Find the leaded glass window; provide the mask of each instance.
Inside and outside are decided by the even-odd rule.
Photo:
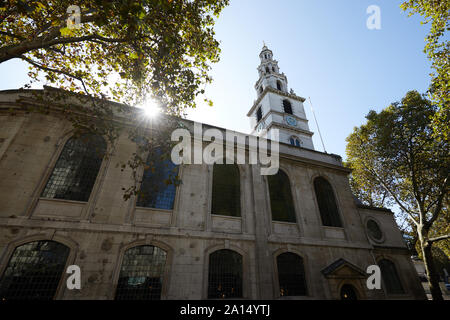
[[[293,114],[292,110],[292,106],[290,102],[290,101],[285,99],[284,101],[283,99],[283,104],[284,112],[289,114]]]
[[[323,225],[326,226],[338,227],[342,227],[342,225],[339,214],[334,193],[331,186],[328,181],[321,177],[319,177],[314,180],[314,184],[315,192]]]
[[[55,294],[66,264],[70,249],[66,246],[60,243],[52,241],[35,241],[20,246],[15,249],[0,280],[0,300],[50,300],[54,298]]]
[[[163,283],[163,277],[167,254],[165,251],[155,246],[147,245],[130,248],[125,252],[122,264],[117,287],[115,299],[118,300],[160,300]]]
[[[214,164],[213,169],[212,205],[212,214],[239,217],[241,216],[240,189],[240,175],[238,166],[234,164]]]
[[[296,222],[296,219],[294,206],[289,179],[285,172],[279,170],[277,174],[268,176],[269,191],[270,195],[270,200],[272,215],[272,220],[276,221],[287,222]]]
[[[106,141],[100,136],[87,134],[80,137],[73,137],[67,141],[56,163],[52,173],[42,193],[42,197],[47,198],[81,201],[88,201],[95,182],[106,151]]]
[[[303,260],[301,257],[296,254],[287,252],[289,253],[284,253],[277,256],[277,263],[279,283],[280,292],[280,296],[300,296],[307,295],[307,290]]]
[[[210,299],[242,298],[242,288],[243,276],[242,256],[238,253],[234,251],[226,249],[221,250],[212,253],[209,257],[208,295],[209,300]]]
[[[148,156],[146,162],[147,167],[144,172],[137,202],[137,207],[142,207],[160,209],[173,210],[176,192],[176,188],[179,182],[178,179],[178,173],[179,167],[172,162],[159,148],[155,148]]]
[[[391,260],[383,259],[378,262],[380,268],[383,281],[386,288],[386,292],[390,294],[403,294],[404,290],[402,285],[394,263]]]

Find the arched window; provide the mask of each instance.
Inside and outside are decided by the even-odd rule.
[[[241,216],[240,191],[240,175],[238,166],[235,164],[214,164],[213,169],[212,205],[211,213],[217,215],[221,215],[239,217]]]
[[[16,248],[11,257],[0,281],[0,300],[50,300],[54,298],[59,283],[65,267],[70,250],[67,246],[57,242],[44,240],[27,243]]]
[[[213,299],[238,298],[242,298],[243,294],[243,275],[242,256],[238,253],[234,251],[226,249],[213,252],[209,257],[208,293],[208,298]]]
[[[262,110],[260,106],[257,110],[256,114],[257,122],[261,121],[262,117]]]
[[[277,84],[277,89],[281,91],[282,89],[282,85],[280,81],[278,79]]]
[[[264,90],[263,86],[261,86],[260,89],[260,94],[262,94]]]
[[[270,73],[269,67],[267,67],[265,68],[266,72],[266,73]]]
[[[279,283],[280,292],[280,296],[300,296],[307,295],[307,288],[306,283],[304,266],[303,259],[298,255],[293,253],[287,252],[277,256],[277,263]]]
[[[327,180],[321,177],[319,177],[314,180],[314,185],[315,191],[323,226],[342,227],[334,193],[331,186]]]
[[[67,141],[56,163],[52,173],[42,193],[42,197],[49,198],[79,201],[88,201],[106,151],[106,141],[100,136],[87,134],[77,138],[73,137]]]
[[[290,139],[290,144],[294,146],[301,147],[302,144],[300,139],[298,137],[294,136],[293,135]]]
[[[402,285],[394,263],[391,260],[383,259],[378,262],[380,268],[383,281],[387,293],[392,294],[403,294],[404,290]]]
[[[174,206],[174,203],[176,192],[178,169],[180,168],[163,154],[160,148],[156,148],[151,151],[147,158],[146,163],[148,167],[144,172],[140,190],[136,206],[141,207],[161,209],[172,210]]]
[[[132,247],[125,252],[120,272],[115,298],[117,300],[160,300],[162,287],[164,281],[163,277],[167,254],[165,251],[157,247],[149,245]]]
[[[270,201],[272,214],[272,220],[276,221],[287,222],[296,222],[295,212],[291,190],[290,183],[288,176],[280,169],[276,175],[269,175],[268,180],[270,197]]]
[[[285,99],[284,101],[283,99],[283,104],[284,112],[289,114],[293,114],[292,110],[292,106],[290,102],[290,101]]]
[[[275,67],[272,66],[272,70],[275,74],[276,70],[275,72]]]

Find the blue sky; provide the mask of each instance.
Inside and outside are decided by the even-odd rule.
[[[226,7],[215,25],[216,37],[221,43],[221,61],[213,65],[211,73],[215,81],[206,88],[207,97],[213,100],[214,106],[201,105],[188,113],[190,119],[246,133],[251,132],[246,114],[257,97],[253,86],[258,76],[256,68],[259,64],[259,55],[264,41],[272,51],[281,69],[288,77],[288,85],[299,95],[306,98],[311,97],[327,151],[345,157],[345,139],[355,127],[363,123],[370,109],[379,110],[400,99],[410,90],[426,91],[429,84],[430,63],[423,51],[424,39],[430,27],[420,24],[421,17],[416,16],[410,17],[398,7],[402,1],[387,0],[230,0],[230,6]],[[27,65],[18,61],[10,61],[0,65],[0,90],[18,88],[27,82]],[[367,15],[366,10],[369,5],[378,5],[381,10],[381,30],[369,30],[366,26]],[[315,132],[314,141],[316,150],[323,151],[309,104],[305,101],[305,108],[311,130]]]

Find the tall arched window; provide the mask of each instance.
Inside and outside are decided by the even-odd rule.
[[[334,193],[331,186],[327,180],[321,177],[319,177],[314,180],[314,185],[315,191],[323,226],[342,227],[342,225],[339,214]]]
[[[57,242],[44,240],[27,243],[16,248],[11,257],[0,281],[0,300],[50,300],[54,298],[59,283],[65,267],[70,250],[67,246]]]
[[[162,287],[164,281],[163,277],[167,254],[165,251],[155,246],[147,245],[130,248],[125,252],[120,273],[115,298],[117,300],[160,300]]]
[[[211,299],[239,298],[243,298],[243,275],[242,256],[238,253],[234,251],[226,249],[213,252],[209,257],[208,293],[208,298]]]
[[[262,94],[264,90],[263,86],[261,86],[259,90],[260,92],[260,94]]]
[[[265,68],[266,72],[266,73],[270,73],[269,67],[267,67]]]
[[[282,89],[282,85],[280,81],[278,79],[277,84],[277,89],[281,91]]]
[[[77,138],[73,137],[67,141],[56,163],[52,173],[42,193],[42,197],[49,198],[79,201],[88,201],[106,151],[106,141],[100,136],[87,134]]]
[[[176,193],[176,187],[178,182],[177,177],[179,167],[175,164],[163,154],[160,148],[156,148],[151,151],[147,158],[146,163],[148,167],[144,172],[136,206],[141,207],[161,209],[172,210],[174,206],[174,202]]]
[[[380,268],[383,281],[387,293],[392,294],[403,294],[404,290],[402,285],[394,263],[391,260],[383,259],[378,262]]]
[[[261,121],[262,117],[262,110],[260,106],[257,110],[256,114],[257,122]]]
[[[289,179],[285,172],[280,169],[276,175],[269,175],[268,180],[270,197],[270,201],[272,214],[272,220],[276,221],[289,222],[296,222],[295,212]]]
[[[239,217],[241,216],[240,191],[240,175],[238,166],[235,164],[214,164],[213,169],[212,205],[211,213],[217,215],[221,215]]]
[[[287,252],[277,256],[277,263],[279,283],[280,292],[280,296],[300,296],[307,295],[307,288],[306,283],[304,266],[303,259],[298,255],[293,253]]]
[[[283,104],[284,112],[289,114],[293,114],[292,110],[292,106],[290,102],[290,101],[285,99],[284,101],[283,99]]]

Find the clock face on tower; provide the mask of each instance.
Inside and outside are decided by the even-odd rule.
[[[297,121],[294,117],[290,116],[286,116],[285,119],[286,123],[291,126],[297,126]]]

